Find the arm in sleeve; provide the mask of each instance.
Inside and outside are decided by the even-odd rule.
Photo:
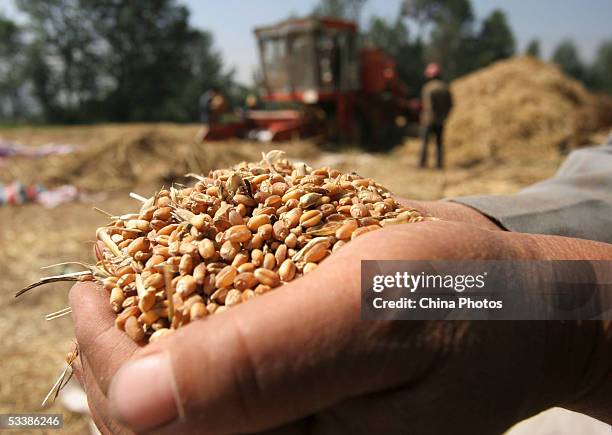
[[[566,236],[612,243],[612,135],[603,146],[582,149],[572,152],[553,178],[532,185],[514,195],[504,196],[470,196],[450,199],[474,208],[498,223],[507,230],[520,232]]]

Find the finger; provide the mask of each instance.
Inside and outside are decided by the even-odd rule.
[[[103,435],[114,435],[112,431],[107,427],[96,411],[95,407],[88,396],[88,405],[90,409],[91,415],[92,420],[98,431]]]
[[[76,365],[76,370],[78,370],[81,385],[86,393],[90,412],[95,423],[102,434],[112,434],[116,435],[133,433],[116,421],[110,409],[108,400],[97,383],[86,358],[81,357]]]
[[[201,322],[191,324],[165,339],[143,349],[142,358],[128,364],[118,373],[109,392],[112,405],[125,422],[139,432],[176,420],[168,431],[186,431],[189,425],[204,433],[244,432],[268,429],[310,414],[348,397],[369,391],[383,389],[413,374],[422,360],[415,358],[407,363],[397,357],[397,346],[386,339],[390,323],[360,321],[360,259],[365,258],[393,259],[411,243],[411,237],[395,237],[404,230],[391,229],[371,233],[352,242],[352,249],[340,251],[308,276],[267,295]],[[408,335],[422,324],[405,322],[401,327]],[[381,244],[381,238],[395,241]]]
[[[91,374],[86,375],[84,366],[85,366],[84,360],[82,360],[82,355],[80,355],[73,361],[72,366],[73,374],[77,379],[87,397],[87,402],[90,414],[95,425],[102,434],[108,434],[112,433],[108,428],[103,420],[101,415],[98,410],[101,406],[100,393],[97,384],[91,382],[92,377]]]
[[[70,292],[70,304],[75,327],[75,332],[81,356],[85,356],[89,362],[92,374],[102,391],[106,392],[111,379],[120,366],[128,360],[139,347],[124,333],[115,327],[114,322],[116,315],[111,309],[108,299],[108,292],[101,286],[92,282],[82,282],[73,286]]]
[[[72,366],[72,372],[75,377],[83,389],[85,389],[84,382],[82,364],[80,355],[78,355],[76,359],[73,362],[71,366]]]

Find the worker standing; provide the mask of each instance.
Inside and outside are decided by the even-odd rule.
[[[201,117],[201,122],[206,125],[209,125],[218,123],[226,107],[226,102],[218,87],[213,86],[202,95],[199,100]]]
[[[422,90],[422,101],[423,107],[421,117],[421,131],[422,147],[420,159],[420,167],[426,167],[428,158],[428,144],[431,134],[435,135],[437,150],[437,166],[440,170],[444,164],[444,155],[443,136],[444,124],[452,107],[452,96],[447,84],[442,79],[440,66],[435,63],[430,63],[425,70],[425,77],[427,81]]]
[[[207,90],[201,95],[199,100],[200,110],[200,121],[205,125],[209,124],[210,120],[210,104],[213,98],[217,91],[214,87]]]

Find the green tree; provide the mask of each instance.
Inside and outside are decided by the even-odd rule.
[[[541,52],[540,41],[537,39],[532,39],[527,46],[525,53],[526,55],[531,56],[535,58],[540,58],[541,56]]]
[[[447,78],[452,79],[471,71],[475,68],[476,56],[478,50],[474,33],[474,24],[475,18],[470,0],[438,0],[439,8],[435,14],[432,26],[431,39],[426,51],[428,60],[440,63]]]
[[[40,59],[30,59],[30,66],[49,75],[47,83],[53,83],[53,86],[47,86],[47,97],[39,102],[50,121],[80,121],[84,115],[83,109],[87,103],[97,100],[100,95],[99,70],[101,57],[96,46],[96,37],[93,31],[93,24],[91,16],[78,0],[17,0],[18,7],[29,19],[29,29],[38,48],[29,52],[44,56]]]
[[[612,39],[605,41],[599,46],[596,58],[592,68],[592,72],[594,77],[594,84],[596,89],[612,95]]]
[[[37,104],[42,120],[48,121],[52,121],[56,119],[58,113],[62,111],[56,106],[55,97],[60,84],[55,82],[49,65],[46,60],[48,56],[45,45],[39,42],[34,42],[27,47],[27,60],[25,72],[25,78],[31,85],[31,94]]]
[[[363,7],[367,0],[320,0],[319,4],[313,9],[313,15],[331,17],[349,20],[357,22],[359,21]]]
[[[552,61],[560,67],[565,73],[574,78],[579,80],[584,81],[586,77],[586,72],[584,64],[580,56],[577,48],[574,42],[570,39],[566,39],[559,44],[553,52]]]
[[[175,0],[18,0],[18,5],[28,18],[32,41],[28,69],[34,95],[46,120],[54,122],[115,121],[119,122],[168,120],[185,121],[197,119],[197,102],[200,94],[214,84],[229,89],[232,75],[224,72],[221,57],[213,49],[212,37],[209,33],[192,28],[189,24],[189,10]]]
[[[197,40],[197,33],[188,24],[189,13],[186,7],[178,4],[173,0],[138,1],[124,0],[105,1],[83,0],[83,5],[93,19],[97,39],[106,43],[103,69],[112,82],[112,87],[105,99],[108,113],[112,114],[112,121],[148,121],[180,118],[182,109],[177,96],[182,95],[182,90],[190,73],[189,47]]]
[[[181,119],[192,120],[199,118],[199,98],[202,93],[213,87],[219,88],[233,104],[241,104],[244,100],[244,96],[234,94],[239,87],[233,82],[233,71],[224,71],[222,55],[214,49],[214,41],[212,36],[209,32],[201,31],[196,31],[188,48],[187,57],[189,61],[189,70],[184,79],[185,84],[182,88],[182,94],[179,100],[183,113],[179,115]]]
[[[515,51],[515,41],[513,33],[508,23],[506,15],[503,11],[496,9],[483,21],[481,29],[477,38],[478,43],[477,66],[480,68],[502,59],[508,58],[514,55]]]
[[[23,105],[22,99],[23,81],[22,83],[23,67],[23,59],[21,55],[21,51],[24,44],[21,29],[16,23],[6,17],[0,15],[0,116],[5,120],[15,120],[24,115],[25,109]]]
[[[424,29],[430,24],[439,16],[443,8],[443,2],[438,0],[404,0],[401,5],[400,10],[400,16],[411,19],[416,22],[418,30],[418,39],[424,40]]]
[[[372,17],[367,31],[366,38],[369,42],[382,49],[388,55],[394,58],[396,65],[398,75],[401,81],[407,85],[409,93],[413,96],[417,96],[423,83],[423,71],[425,67],[424,54],[424,45],[420,39],[411,40],[408,27],[401,21],[400,16],[392,22],[380,17]]]

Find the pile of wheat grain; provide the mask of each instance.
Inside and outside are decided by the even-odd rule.
[[[455,106],[447,123],[446,134],[449,151],[449,158],[453,163],[464,164],[490,158],[504,158],[531,153],[544,156],[549,153],[583,144],[585,135],[598,130],[609,120],[605,120],[604,100],[590,94],[582,84],[566,76],[555,66],[530,57],[518,57],[500,62],[454,81],[451,85]]]
[[[98,250],[98,263],[87,270],[67,275],[46,278],[21,292],[46,282],[61,280],[98,280],[108,290],[110,303],[117,314],[116,325],[136,341],[153,340],[197,319],[222,312],[230,307],[259,296],[316,268],[318,263],[360,235],[391,225],[419,222],[425,218],[415,210],[405,208],[398,204],[387,189],[371,179],[325,167],[314,170],[303,163],[292,163],[279,151],[270,151],[260,162],[239,164],[233,168],[211,171],[208,176],[195,176],[198,180],[193,187],[174,187],[159,190],[152,198],[141,198],[143,205],[137,213],[111,217],[111,223],[97,230],[97,237],[106,247]],[[48,319],[64,316],[70,312],[68,308],[49,315]]]

